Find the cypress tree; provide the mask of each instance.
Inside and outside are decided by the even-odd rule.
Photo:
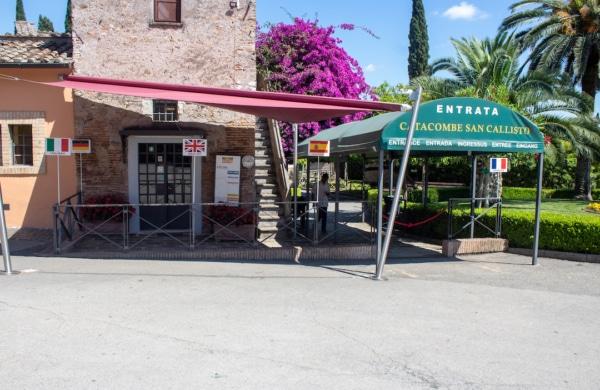
[[[38,21],[38,31],[43,32],[54,32],[54,27],[52,22],[48,17],[41,15],[40,14]]]
[[[72,31],[72,25],[71,6],[71,0],[68,0],[67,5],[65,20],[65,33],[69,33],[69,35]]]
[[[422,0],[413,0],[412,17],[410,25],[409,40],[409,51],[408,66],[409,78],[412,79],[419,76],[425,75],[427,71],[429,59],[429,50],[428,33],[425,12]]]
[[[26,17],[23,2],[22,0],[17,0],[16,3],[16,21],[25,21],[26,19]]]

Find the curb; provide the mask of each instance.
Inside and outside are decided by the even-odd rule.
[[[543,257],[562,260],[571,261],[593,263],[600,263],[600,255],[596,254],[589,254],[568,252],[564,252],[548,250],[543,250],[539,249],[539,257]],[[533,249],[517,248],[509,248],[507,252],[520,255],[531,256],[533,255]]]

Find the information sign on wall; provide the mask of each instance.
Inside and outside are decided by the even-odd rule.
[[[241,160],[241,156],[228,156],[216,155],[215,180],[215,197],[214,201],[217,203],[225,203],[238,205],[240,200],[240,180]]]

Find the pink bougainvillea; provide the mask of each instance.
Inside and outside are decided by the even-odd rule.
[[[357,61],[346,52],[341,46],[342,41],[334,36],[336,26],[320,27],[317,21],[295,18],[292,24],[280,23],[272,26],[266,31],[258,31],[256,43],[258,72],[263,81],[261,87],[273,91],[333,97],[375,99],[370,86],[366,83],[363,72]],[[367,113],[357,113],[352,115],[325,121],[300,124],[299,129],[299,139],[302,140],[316,134],[322,130],[339,124],[366,118]],[[293,146],[293,136],[290,123],[281,124],[284,151],[289,152]],[[338,27],[344,30],[354,30],[354,25],[344,24]]]

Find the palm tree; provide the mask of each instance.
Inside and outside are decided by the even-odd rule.
[[[571,81],[594,99],[598,88],[598,76],[600,61],[600,0],[521,0],[511,6],[512,14],[503,21],[500,31],[518,30],[517,37],[525,50],[530,50],[528,64],[531,70],[547,69],[553,71],[564,71],[571,76]],[[591,199],[591,164],[593,155],[579,153],[578,158],[575,187],[578,197]]]
[[[533,121],[546,136],[548,144],[546,150],[550,160],[565,156],[565,142],[569,143],[578,154],[592,156],[600,153],[600,133],[596,119],[592,115],[593,103],[589,96],[576,90],[565,76],[558,72],[533,71],[526,73],[521,72],[520,55],[522,48],[512,34],[500,33],[495,38],[482,40],[474,38],[452,39],[456,52],[456,58],[446,58],[435,61],[431,64],[431,76],[426,76],[415,79],[414,83],[422,86],[430,98],[434,99],[452,96],[471,96],[491,100],[510,107]],[[449,72],[452,77],[442,78],[435,75],[442,71]]]

